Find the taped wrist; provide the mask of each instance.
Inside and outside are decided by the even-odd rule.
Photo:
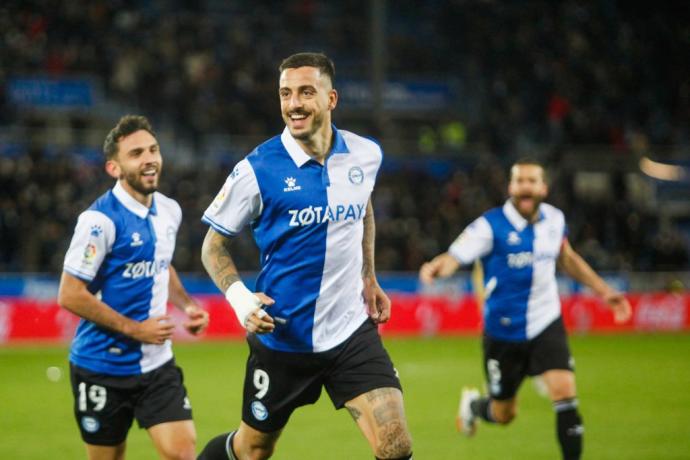
[[[242,281],[236,281],[226,290],[225,295],[226,298],[232,307],[242,327],[246,327],[247,320],[252,313],[261,307],[262,303],[256,295],[247,289],[247,288]]]

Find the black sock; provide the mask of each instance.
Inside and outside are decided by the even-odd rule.
[[[376,459],[377,460],[413,460],[412,453],[409,454],[409,455],[393,459],[380,459],[379,457],[375,457]]]
[[[579,460],[581,456],[583,448],[583,436],[584,430],[581,417],[577,410],[578,400],[574,398],[572,399],[567,399],[554,402],[554,408],[556,412],[557,420],[557,434],[564,460]]]
[[[232,449],[232,440],[236,431],[232,432],[226,433],[215,437],[208,442],[197,458],[197,460],[237,460]]]
[[[495,423],[495,420],[494,420],[490,410],[490,398],[486,397],[482,397],[471,402],[470,407],[473,414],[477,416],[490,423]]]

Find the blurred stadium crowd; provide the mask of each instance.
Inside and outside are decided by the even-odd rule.
[[[389,78],[451,81],[457,98],[440,111],[411,114],[388,114],[380,125],[364,115],[339,107],[334,118],[341,127],[380,138],[388,156],[374,197],[377,214],[377,262],[379,270],[416,270],[422,262],[445,248],[463,227],[483,211],[505,200],[507,165],[524,154],[541,158],[549,167],[552,203],[564,209],[570,223],[570,240],[597,270],[687,270],[689,265],[687,226],[661,220],[658,209],[633,201],[624,170],[610,170],[610,195],[589,197],[576,191],[576,172],[561,161],[568,152],[596,145],[621,162],[647,154],[652,146],[661,145],[687,151],[690,145],[690,20],[690,7],[677,2],[640,6],[636,1],[538,1],[400,0],[387,2],[385,63]],[[368,78],[370,70],[369,0],[334,2],[311,0],[232,2],[217,0],[182,1],[44,1],[3,1],[0,10],[0,132],[15,134],[0,137],[0,271],[59,271],[77,214],[110,185],[95,154],[98,145],[84,146],[79,133],[96,129],[103,138],[115,120],[96,111],[60,114],[64,127],[74,133],[70,147],[31,140],[55,121],[55,114],[17,108],[3,91],[12,75],[87,76],[98,82],[110,106],[147,115],[158,129],[171,131],[202,153],[211,132],[266,138],[282,130],[276,87],[277,65],[281,58],[300,50],[324,51],[334,59],[339,79]],[[185,214],[174,263],[181,271],[202,271],[198,253],[206,229],[198,220],[238,158],[198,154],[192,162],[166,162],[161,190],[179,201]],[[246,244],[236,244],[240,269],[257,269],[259,256],[246,234]],[[433,168],[434,160],[444,160],[442,171]],[[388,144],[387,139],[403,139],[406,143]]]

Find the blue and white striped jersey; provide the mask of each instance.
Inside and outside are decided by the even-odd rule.
[[[273,333],[257,336],[268,347],[276,350],[294,352],[319,352],[333,348],[348,338],[368,318],[362,295],[362,254],[363,220],[382,159],[381,149],[375,142],[334,127],[334,144],[325,164],[321,165],[304,152],[286,128],[281,135],[268,140],[237,164],[214,201],[205,212],[202,220],[224,236],[235,236],[249,223],[260,252],[261,271],[257,279],[256,292],[264,292],[275,300],[275,304],[266,310],[270,315],[288,319],[285,325],[277,324]]]
[[[148,208],[131,197],[118,182],[115,187],[100,197],[79,217],[73,237],[65,258],[64,271],[88,283],[88,290],[98,296],[105,303],[123,315],[139,321],[166,313],[168,296],[169,266],[172,260],[177,232],[181,221],[181,210],[177,202],[159,193],[154,193],[152,207]],[[70,361],[80,367],[96,372],[111,375],[136,375],[155,369],[173,357],[170,340],[162,345],[143,344],[121,334],[107,330],[91,322],[81,319],[71,347]]]
[[[509,341],[524,341],[533,338],[561,315],[561,308],[555,273],[557,260],[564,240],[568,234],[563,212],[551,205],[542,202],[539,208],[539,220],[533,224],[524,219],[509,200],[503,206],[488,211],[469,225],[450,247],[449,253],[461,263],[467,265],[479,258],[483,264],[485,291],[484,327],[486,334],[493,338]]]

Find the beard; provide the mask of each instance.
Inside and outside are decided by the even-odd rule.
[[[535,217],[538,212],[540,204],[542,203],[545,197],[537,195],[520,195],[512,198],[513,205],[523,217],[527,218],[528,220]],[[527,210],[521,201],[524,199],[531,199],[532,201],[531,205]]]
[[[142,176],[137,172],[126,172],[122,176],[130,187],[134,190],[144,195],[148,195],[153,193],[158,190],[158,180],[151,185],[147,185],[143,183]]]
[[[315,133],[319,131],[324,122],[324,118],[323,114],[308,113],[307,111],[299,111],[291,112],[291,114],[297,114],[309,116],[310,115],[312,116],[311,121],[311,125],[293,132],[293,128],[291,125],[289,115],[287,116],[286,123],[288,127],[293,138],[303,141],[308,141]]]

